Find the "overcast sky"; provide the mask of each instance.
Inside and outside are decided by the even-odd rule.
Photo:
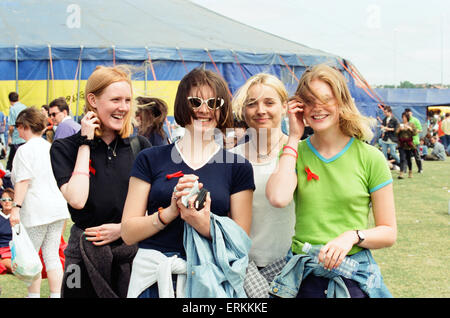
[[[450,84],[450,0],[289,0],[190,0],[193,2],[238,21],[265,31],[308,46],[336,54],[349,60],[358,68],[368,82],[373,85],[386,84],[398,84],[406,80],[415,83],[439,83]]]

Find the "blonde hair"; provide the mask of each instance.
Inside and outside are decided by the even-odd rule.
[[[96,68],[87,80],[85,91],[85,113],[92,111],[96,112],[96,110],[89,102],[88,95],[92,93],[96,96],[100,96],[108,86],[114,83],[125,81],[130,85],[131,91],[131,95],[133,95],[131,76],[130,68],[124,65],[118,65],[113,67],[97,66]],[[131,135],[133,130],[132,123],[132,119],[134,112],[131,108],[126,115],[124,120],[124,124],[118,134],[119,134],[121,138],[127,138]],[[100,129],[96,129],[95,134],[98,137],[102,135],[102,123]]]
[[[260,73],[255,75],[248,79],[244,85],[240,87],[233,98],[232,103],[233,110],[235,114],[237,119],[241,121],[245,121],[243,114],[243,108],[247,105],[248,101],[248,92],[253,85],[259,84],[268,86],[274,89],[277,93],[280,99],[282,104],[286,103],[288,100],[288,94],[286,89],[283,83],[276,76],[269,74],[264,73]]]
[[[310,88],[310,83],[315,80],[319,80],[329,85],[338,103],[339,115],[339,125],[342,132],[347,135],[365,141],[370,141],[373,137],[373,132],[371,128],[376,124],[375,119],[362,115],[359,111],[351,95],[347,85],[346,80],[342,73],[335,69],[325,64],[319,64],[305,71],[299,81],[299,84],[295,93],[305,104],[312,104],[315,96],[321,103],[327,103]]]

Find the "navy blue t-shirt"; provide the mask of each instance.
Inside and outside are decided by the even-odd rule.
[[[0,247],[4,247],[9,246],[9,243],[12,239],[12,232],[10,223],[9,218],[5,218],[1,213],[0,216]]]
[[[154,147],[141,151],[135,161],[131,172],[131,176],[141,179],[151,184],[147,207],[148,214],[152,214],[160,207],[167,208],[170,204],[174,187],[178,182],[178,178],[167,178],[166,176],[180,171],[184,174],[193,174],[199,177],[198,181],[211,193],[211,212],[220,216],[227,216],[230,211],[230,195],[249,189],[255,189],[252,165],[243,157],[220,148],[204,166],[194,170],[184,162],[175,144],[163,146]],[[169,223],[165,229],[139,243],[140,248],[154,249],[163,252],[178,252],[185,256],[183,241],[184,221],[178,216],[173,222]]]
[[[155,132],[153,132],[148,138],[150,142],[152,145],[153,146],[167,145],[168,143],[167,138],[165,138],[159,134]]]

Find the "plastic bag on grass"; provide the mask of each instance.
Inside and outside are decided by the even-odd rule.
[[[30,285],[34,280],[38,278],[42,270],[42,264],[38,255],[23,225],[19,223],[12,228],[12,240],[10,241],[11,257],[11,265],[13,274],[21,280]]]

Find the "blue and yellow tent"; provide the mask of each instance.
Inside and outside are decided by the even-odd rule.
[[[196,67],[204,67],[220,73],[228,82],[231,95],[251,76],[262,71],[278,76],[286,85],[291,94],[295,89],[299,78],[306,67],[325,62],[341,70],[349,80],[349,84],[358,107],[366,115],[375,116],[377,105],[380,101],[350,62],[338,56],[272,35],[228,18],[185,0],[95,0],[1,0],[0,5],[0,102],[2,112],[8,113],[9,104],[7,96],[10,91],[17,91],[23,104],[39,107],[57,97],[65,96],[70,104],[72,113],[78,115],[83,112],[85,81],[97,65],[127,64],[136,66],[138,70],[134,76],[134,90],[136,95],[148,95],[163,98],[169,105],[169,115],[173,115],[173,103],[178,83],[187,72]]]

